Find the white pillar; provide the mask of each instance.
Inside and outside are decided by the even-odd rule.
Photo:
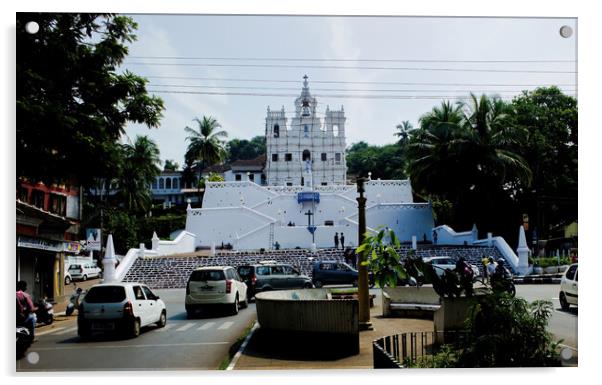
[[[529,249],[527,245],[524,227],[520,225],[519,230],[519,239],[517,251],[519,259],[518,263],[517,272],[521,275],[525,275],[528,270],[528,259]]]
[[[139,246],[139,258],[144,258],[145,256],[145,245],[144,243],[140,243]]]
[[[471,231],[472,239],[472,243],[475,243],[478,239],[478,230],[476,224],[477,223],[473,224],[473,227]]]
[[[106,246],[105,255],[102,262],[104,267],[104,271],[103,274],[104,278],[103,283],[111,283],[116,281],[116,274],[115,267],[116,263],[114,247],[112,238],[112,234],[109,233]]]
[[[413,250],[417,250],[417,238],[414,234],[412,237],[412,248]]]
[[[487,241],[488,247],[492,247],[493,243],[492,234],[493,233],[489,232],[487,234]]]
[[[211,256],[215,256],[216,254],[216,245],[214,241],[213,241],[211,245]]]
[[[153,232],[152,243],[152,250],[157,251],[159,246],[159,242],[160,240],[156,233],[157,232]]]

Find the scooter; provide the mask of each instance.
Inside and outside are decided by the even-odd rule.
[[[16,353],[17,359],[23,357],[28,348],[31,346],[32,340],[31,334],[27,328],[23,326],[16,326]]]
[[[81,288],[77,288],[75,292],[71,295],[70,299],[70,303],[67,306],[65,313],[68,316],[72,315],[77,308],[78,310],[81,300],[82,300],[85,293]]]
[[[43,323],[47,325],[52,324],[54,320],[54,316],[53,305],[44,298],[40,300],[36,303],[37,308],[36,312],[37,322]]]

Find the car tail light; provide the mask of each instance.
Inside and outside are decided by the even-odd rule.
[[[226,294],[231,293],[232,286],[232,282],[234,281],[231,280],[226,280]]]
[[[133,305],[131,301],[128,301],[124,306],[124,314],[132,316],[134,315],[133,312]]]

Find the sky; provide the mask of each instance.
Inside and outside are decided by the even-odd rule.
[[[163,160],[172,159],[182,165],[187,145],[185,126],[196,128],[195,117],[213,116],[231,138],[247,139],[264,134],[266,109],[284,109],[292,116],[294,98],[301,92],[303,77],[307,73],[311,93],[318,99],[318,115],[322,117],[327,105],[336,110],[344,105],[346,116],[346,145],[362,141],[379,145],[395,142],[395,126],[406,120],[417,127],[419,118],[444,100],[458,101],[471,93],[497,95],[509,100],[522,91],[542,86],[557,85],[569,95],[576,95],[576,20],[571,18],[497,18],[278,16],[197,15],[151,15],[129,14],[138,23],[137,40],[129,45],[130,53],[122,67],[149,79],[148,90],[164,99],[165,111],[159,129],[150,129],[143,125],[129,124],[123,141],[134,140],[137,135],[147,135],[157,143]],[[573,35],[565,39],[558,31],[565,25],[572,28]]]

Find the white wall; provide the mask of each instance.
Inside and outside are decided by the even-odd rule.
[[[181,231],[175,239],[170,241],[162,240],[158,241],[158,247],[154,250],[160,255],[166,255],[186,253],[195,252],[196,235],[192,233],[185,231]]]

